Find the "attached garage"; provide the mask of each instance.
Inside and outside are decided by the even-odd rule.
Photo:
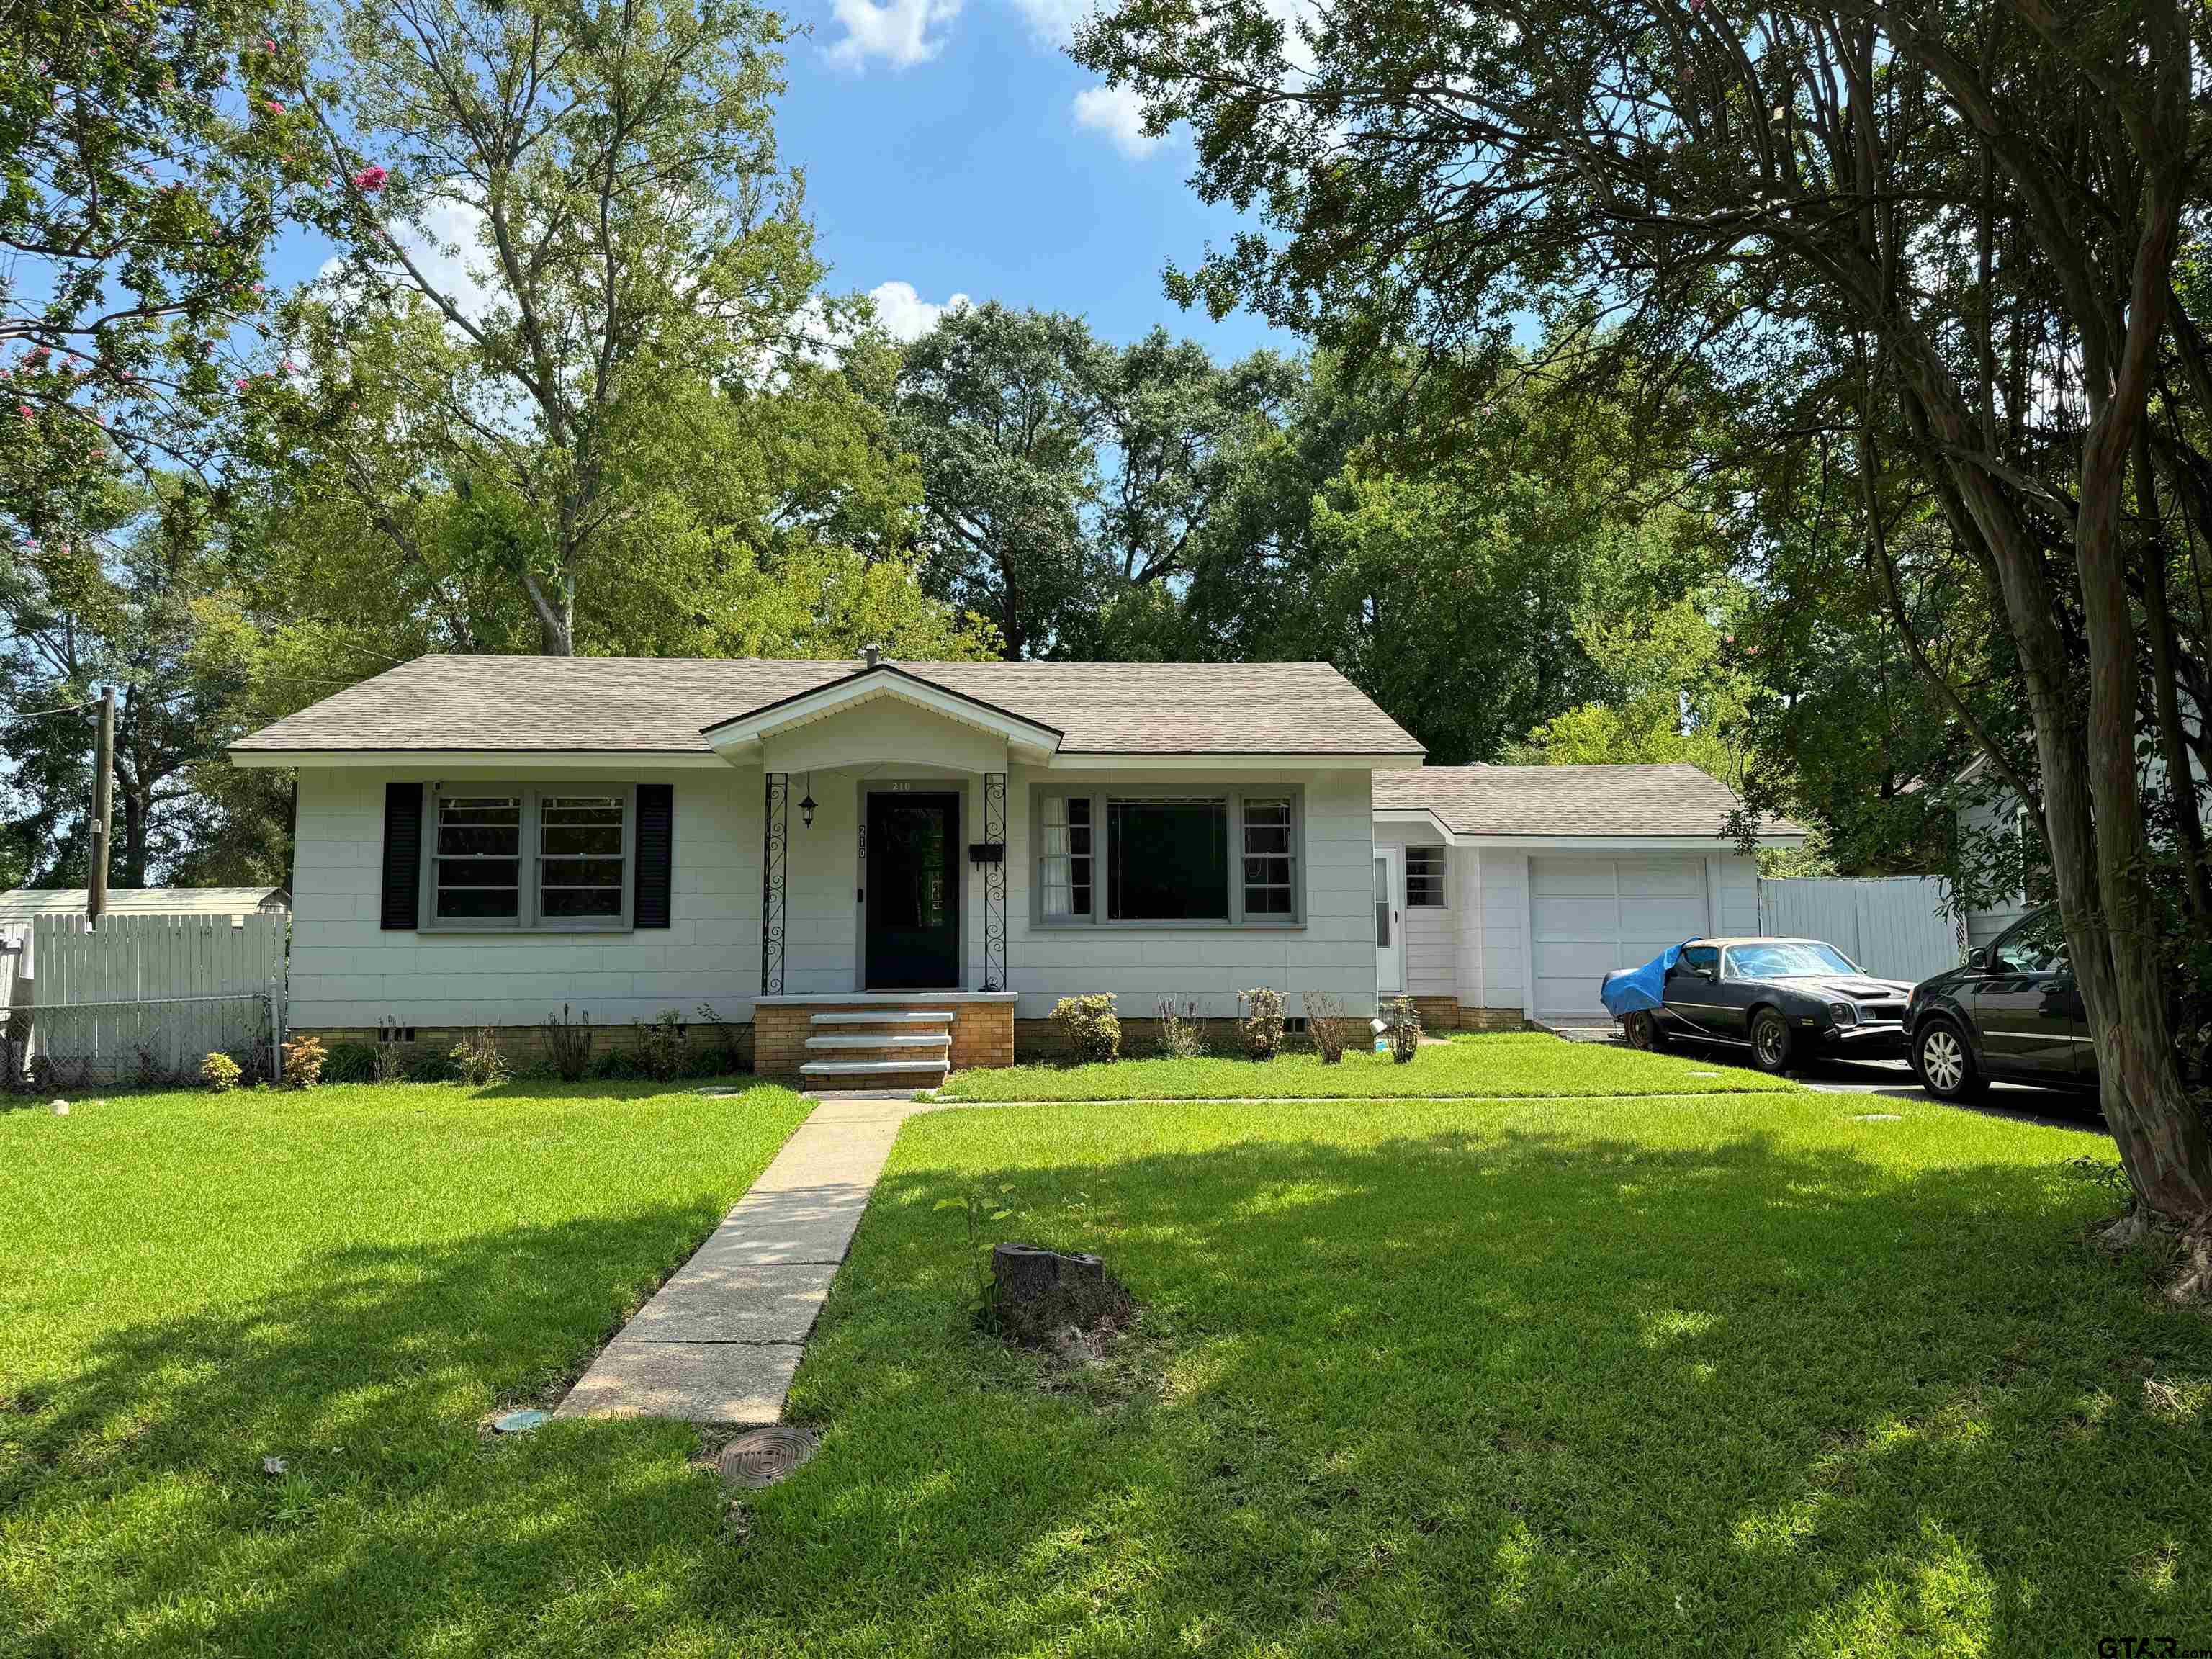
[[[1423,879],[1405,881],[1401,950],[1404,982],[1430,1024],[1513,1029],[1528,1018],[1558,1025],[1605,1023],[1597,988],[1607,971],[1646,961],[1670,945],[1700,936],[1758,931],[1757,860],[1723,831],[1741,804],[1724,785],[1687,765],[1426,767],[1375,774],[1375,847],[1379,882],[1418,867]],[[1759,845],[1801,846],[1803,830],[1774,817],[1759,826]],[[1378,983],[1393,972],[1378,952]]]
[[[1568,855],[1531,855],[1528,878],[1535,1018],[1548,1020],[1605,1017],[1596,992],[1605,973],[1648,960],[1670,945],[1712,931],[1708,872],[1705,856],[1653,856],[1602,859]]]

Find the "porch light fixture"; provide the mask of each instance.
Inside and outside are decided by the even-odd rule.
[[[813,823],[817,804],[811,793],[811,771],[807,775],[806,793],[799,804],[804,826],[809,828]]]

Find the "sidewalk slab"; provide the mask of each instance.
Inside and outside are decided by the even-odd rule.
[[[776,1422],[816,1320],[904,1119],[922,1108],[907,1101],[871,1097],[824,1102],[802,1123],[707,1241],[599,1354],[555,1413],[562,1418],[633,1415],[718,1424],[759,1424]]]

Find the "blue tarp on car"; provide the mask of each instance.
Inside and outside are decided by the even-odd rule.
[[[1606,975],[1601,988],[1601,1000],[1616,1020],[1631,1012],[1657,1010],[1662,1006],[1665,975],[1679,959],[1684,946],[1678,945],[1668,948],[1662,955],[1638,968],[1613,971]]]

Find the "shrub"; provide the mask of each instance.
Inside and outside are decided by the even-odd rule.
[[[1310,991],[1303,994],[1308,1028],[1316,1052],[1323,1064],[1331,1065],[1340,1063],[1354,1037],[1358,1024],[1346,1017],[1342,1003],[1328,994]]]
[[[1389,1050],[1395,1063],[1406,1064],[1415,1059],[1422,1028],[1417,1006],[1410,997],[1402,995],[1389,999],[1382,1005],[1382,1017],[1386,1022]]]
[[[591,1064],[590,1075],[595,1079],[616,1080],[634,1080],[646,1076],[635,1049],[629,1046],[604,1049]]]
[[[544,1022],[548,1052],[556,1073],[564,1081],[581,1080],[589,1068],[594,1037],[589,1024],[588,1011],[585,1011],[580,1019],[571,1019],[569,1006],[565,1003],[557,1014],[550,1015]]]
[[[507,1080],[511,1073],[509,1066],[499,1049],[495,1029],[487,1026],[465,1036],[448,1053],[453,1072],[462,1082],[477,1087],[494,1086]]]
[[[652,1021],[634,1021],[635,1054],[640,1072],[647,1078],[663,1082],[683,1075],[688,1058],[685,1027],[678,1010],[664,1008]]]
[[[375,1081],[381,1083],[395,1083],[404,1079],[436,1080],[417,1077],[422,1066],[413,1044],[402,1041],[403,1028],[389,1016],[380,1021],[379,1036],[374,1055]]]
[[[746,1028],[726,1022],[711,1004],[702,1002],[696,1011],[702,1023],[715,1033],[715,1046],[702,1050],[696,1059],[699,1075],[708,1076],[750,1070],[751,1065],[746,1048]]]
[[[311,1034],[294,1036],[281,1046],[281,1081],[287,1089],[302,1090],[313,1087],[319,1082],[326,1063],[326,1052],[319,1038]]]
[[[1239,994],[1239,1007],[1247,1011],[1243,1014],[1242,1036],[1245,1053],[1254,1060],[1272,1060],[1281,1051],[1285,1030],[1281,994],[1262,986]]]
[[[360,1084],[378,1080],[378,1053],[371,1045],[351,1042],[339,1042],[329,1047],[322,1066],[321,1081],[331,1084]]]
[[[1173,999],[1162,998],[1157,1005],[1160,1030],[1158,1050],[1162,1057],[1184,1060],[1201,1058],[1209,1051],[1206,1026],[1200,1017],[1197,1000],[1188,1000],[1179,1007]]]
[[[1110,1063],[1118,1060],[1121,1034],[1115,996],[1106,993],[1060,999],[1050,1016],[1078,1061],[1089,1063]]]
[[[211,1051],[204,1059],[199,1068],[199,1079],[212,1091],[219,1093],[230,1091],[238,1086],[243,1075],[241,1068],[234,1059],[222,1051]]]

